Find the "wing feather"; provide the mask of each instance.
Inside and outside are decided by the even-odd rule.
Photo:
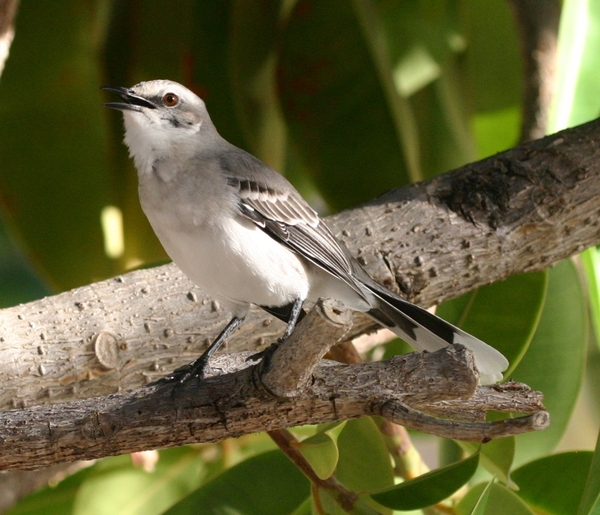
[[[335,237],[313,209],[292,189],[288,192],[284,193],[273,188],[248,179],[228,178],[228,184],[238,189],[241,213],[251,220],[258,226],[300,255],[311,262],[347,283],[362,296],[364,296],[353,275],[352,257],[349,252]]]

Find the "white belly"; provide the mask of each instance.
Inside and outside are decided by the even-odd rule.
[[[226,302],[232,310],[240,312],[244,310],[249,303],[266,306],[281,306],[308,295],[309,281],[305,264],[292,252],[274,240],[251,222],[240,217],[226,221],[219,227],[188,227],[182,230],[164,229],[165,225],[159,216],[148,217],[157,235],[170,257],[190,279],[208,293]]]

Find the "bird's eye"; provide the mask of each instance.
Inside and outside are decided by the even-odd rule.
[[[168,107],[173,107],[177,105],[179,101],[179,97],[176,94],[172,93],[166,93],[163,97],[163,103]]]

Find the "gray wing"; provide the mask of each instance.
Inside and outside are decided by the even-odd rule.
[[[363,297],[364,295],[354,276],[353,258],[346,247],[341,244],[315,212],[285,178],[254,157],[237,149],[237,153],[233,155],[225,155],[221,162],[221,168],[226,172],[228,185],[236,189],[240,200],[239,208],[241,213],[268,234],[304,258],[345,282]]]

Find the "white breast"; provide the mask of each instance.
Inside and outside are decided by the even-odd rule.
[[[175,230],[158,212],[152,212],[148,217],[157,235],[170,257],[192,281],[208,293],[224,301],[234,310],[239,311],[250,303],[267,306],[281,306],[308,295],[309,281],[304,263],[292,252],[271,238],[251,222],[240,217],[225,218],[220,224]]]

